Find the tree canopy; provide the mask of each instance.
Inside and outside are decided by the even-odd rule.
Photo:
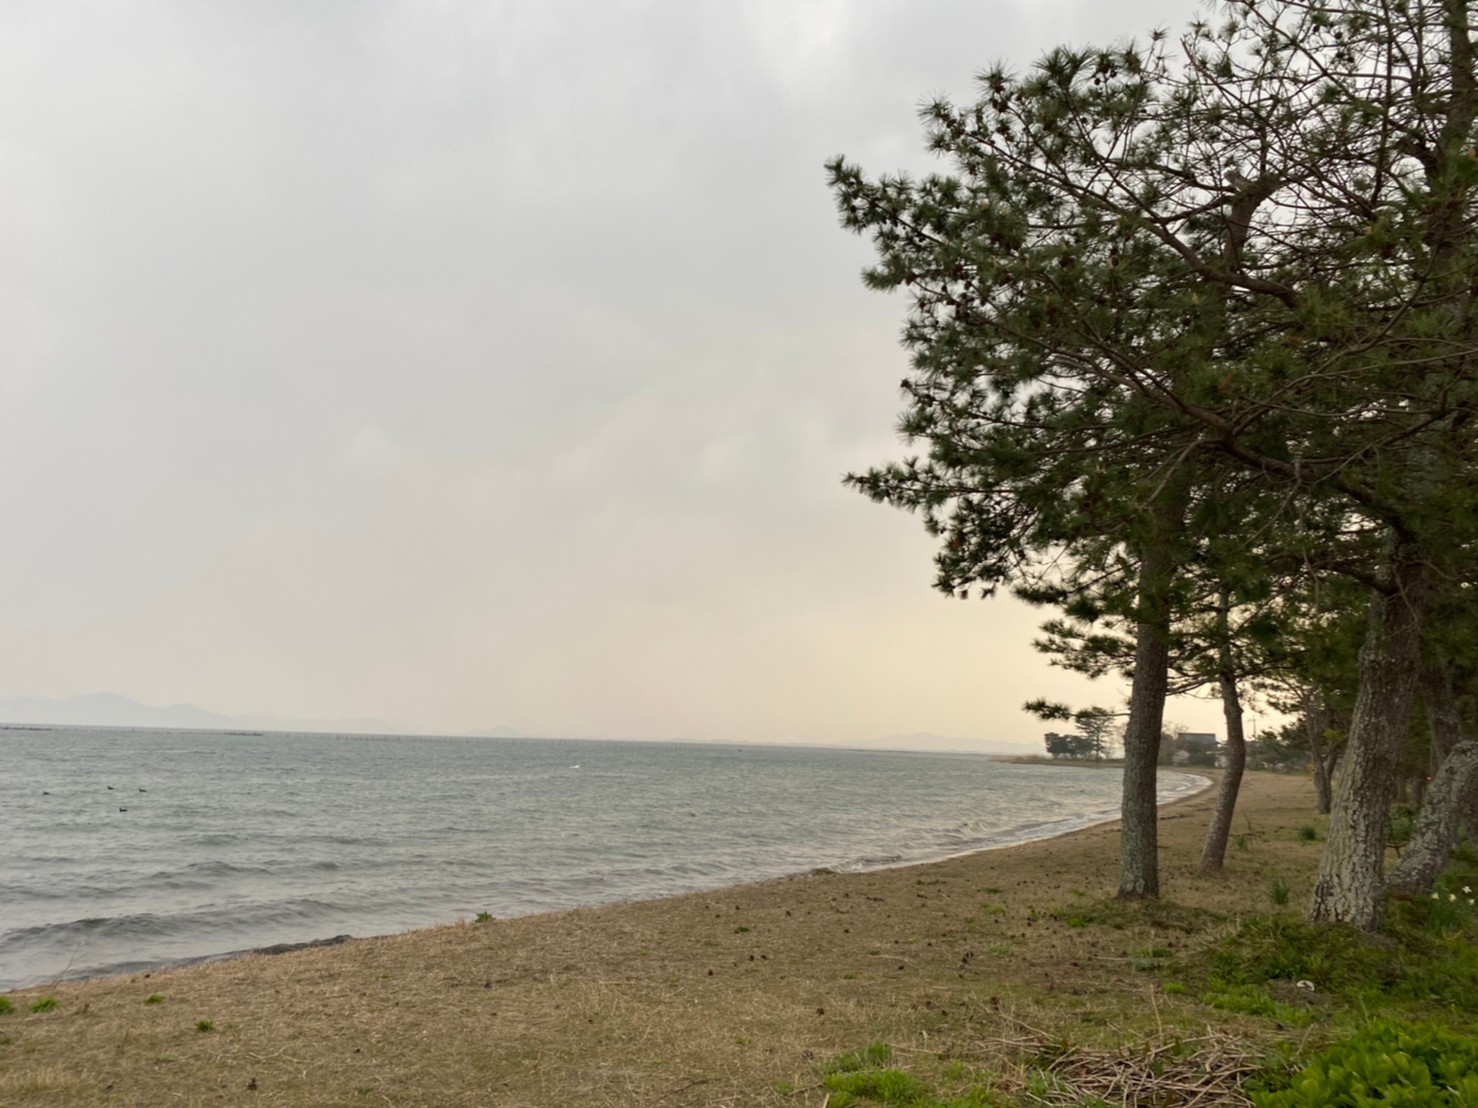
[[[868,175],[839,157],[827,166],[844,227],[871,238],[878,254],[864,281],[910,297],[902,341],[912,357],[899,429],[922,452],[848,478],[867,496],[919,513],[939,541],[935,585],[958,596],[1007,588],[1062,612],[1048,633],[1084,667],[1131,672],[1120,895],[1156,895],[1153,762],[1171,670],[1225,683],[1320,619],[1305,599],[1341,580],[1358,586],[1364,626],[1341,781],[1312,914],[1379,926],[1385,818],[1435,611],[1464,611],[1478,533],[1478,445],[1471,420],[1478,397],[1474,187],[1478,182],[1478,80],[1466,0],[1235,0],[1192,24],[1183,36],[1051,52],[1023,76],[988,68],[973,104],[931,103],[921,111],[928,143],[950,169],[921,179]],[[1297,649],[1281,649],[1280,666],[1297,669]]]

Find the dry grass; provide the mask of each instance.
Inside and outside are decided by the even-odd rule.
[[[1181,951],[1199,940],[1176,927],[1187,910],[1226,914],[1265,910],[1274,877],[1288,883],[1293,906],[1306,902],[1320,845],[1299,841],[1294,830],[1311,819],[1312,788],[1301,779],[1252,774],[1236,826],[1246,848],[1229,850],[1226,876],[1204,877],[1195,866],[1212,801],[1209,791],[1162,812],[1162,885],[1168,902],[1129,910],[1105,904],[1117,881],[1116,829],[1110,824],[1065,837],[926,865],[855,875],[822,874],[669,899],[478,924],[467,923],[325,948],[12,994],[17,1011],[0,1019],[0,1105],[548,1105],[821,1105],[818,1063],[877,1039],[926,1067],[963,1066],[976,1079],[1020,1080],[1021,1044],[1072,1043],[1047,1069],[1088,1093],[1154,1051],[1165,1022],[1201,1027],[1227,1075],[1239,1072],[1229,1041],[1204,1027],[1208,1009],[1156,993],[1137,965],[1153,950]],[[1113,926],[1071,926],[1066,917],[1078,911],[1119,912]],[[59,999],[57,1010],[32,1014],[25,1007],[43,992]]]
[[[1218,1108],[1251,1104],[1241,1089],[1247,1078],[1259,1069],[1260,1059],[1241,1037],[1213,1031],[1191,1040],[1179,1038],[1128,1044],[1114,1050],[1073,1049],[1044,1068],[1058,1084],[1058,1094],[1045,1090],[1040,1099],[1047,1104],[1077,1105],[1083,1097],[1095,1097],[1106,1103],[1143,1108]]]

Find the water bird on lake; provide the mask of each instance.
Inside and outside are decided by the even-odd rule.
[[[139,787],[138,790],[141,793],[146,793],[147,789],[143,787]]]
[[[105,786],[109,791],[113,791],[114,790],[114,786],[110,785]]]
[[[127,812],[128,808],[120,806],[118,810],[120,811],[118,812]]]

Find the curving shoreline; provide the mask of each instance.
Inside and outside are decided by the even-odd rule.
[[[1110,898],[1117,875],[1117,836],[1112,821],[1062,836],[933,862],[860,873],[802,876],[673,897],[474,924],[466,923],[267,957],[252,955],[212,964],[12,993],[18,1011],[0,1022],[0,1103],[92,1105],[149,1102],[163,1080],[179,1102],[232,1101],[254,1082],[260,1103],[345,1106],[380,1099],[416,1105],[820,1104],[820,1097],[777,1093],[780,1078],[799,1089],[815,1084],[815,1062],[877,1039],[920,1050],[948,1035],[1010,1034],[1009,1015],[1041,1028],[1078,1027],[1097,997],[1130,996],[1129,1007],[1153,1017],[1129,954],[1141,945],[1175,940],[1147,922],[1120,933],[1060,923],[1056,910]],[[1275,870],[1300,898],[1311,885],[1318,849],[1297,841],[1292,829],[1312,811],[1312,787],[1300,778],[1250,774],[1236,828],[1247,848],[1230,852],[1226,877],[1203,877],[1196,865],[1215,791],[1207,789],[1162,806],[1162,884],[1169,901],[1231,915],[1245,911]],[[33,1015],[24,1008],[42,994],[56,997],[56,1009]]]
[[[983,755],[639,743],[498,743],[314,738],[99,734],[28,746],[17,755],[0,810],[0,836],[9,847],[0,863],[0,988],[68,973],[80,976],[338,934],[387,934],[473,916],[481,910],[508,917],[625,899],[663,896],[831,867],[850,870],[940,857],[1018,837],[1016,829],[1048,817],[1119,809],[1118,775],[996,764]],[[148,789],[121,814],[103,784],[122,781]]]
[[[1119,817],[1116,811],[1097,810],[1067,817],[1024,824],[958,850],[941,850],[911,857],[886,857],[845,865],[826,865],[718,885],[702,885],[665,894],[599,900],[586,904],[516,913],[507,919],[545,916],[568,910],[597,909],[610,905],[669,899],[689,895],[727,896],[736,891],[771,881],[825,874],[856,874],[919,866],[986,852],[1012,849],[1026,844],[1068,836],[1089,828],[1115,823]],[[443,922],[358,935],[344,933],[205,952],[169,958],[138,958],[49,975],[33,974],[30,978],[0,983],[0,992],[161,972],[203,965],[255,955],[275,955],[368,939],[385,938],[447,925]],[[1215,783],[1203,774],[1177,769],[1170,772],[1187,783],[1181,787],[1161,790],[1160,808],[1167,808],[1204,792]],[[1088,763],[1077,768],[1119,768]]]

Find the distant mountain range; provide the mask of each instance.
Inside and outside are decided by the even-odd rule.
[[[383,720],[372,718],[319,719],[283,717],[266,715],[228,716],[185,703],[166,706],[148,705],[114,693],[100,692],[59,699],[36,697],[0,697],[0,725],[87,726],[205,730],[239,730],[325,732],[357,734],[400,734],[404,731]]]

